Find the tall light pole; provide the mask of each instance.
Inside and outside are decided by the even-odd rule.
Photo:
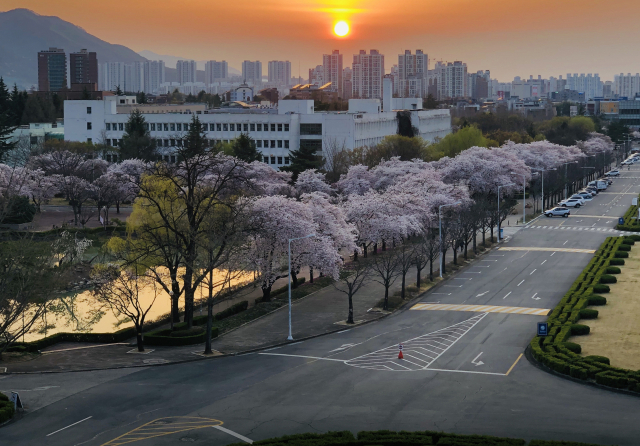
[[[441,279],[442,278],[443,262],[443,251],[442,228],[442,221],[441,223],[442,208],[449,206],[454,206],[462,203],[459,201],[451,204],[440,205],[439,208],[439,228],[440,250],[440,269],[439,274]]]
[[[542,186],[541,190],[542,200],[542,208],[544,208],[544,172],[547,171],[554,171],[557,169],[534,169],[536,168],[532,169],[532,170],[540,172],[541,176]]]
[[[516,183],[507,183],[509,184],[499,185],[498,188],[498,209],[497,230],[498,235],[497,233],[498,242],[501,240],[500,235],[500,190],[502,187],[506,187],[514,185]]]
[[[289,322],[289,331],[288,340],[293,340],[292,333],[292,323],[291,319],[292,311],[291,288],[291,242],[297,240],[309,238],[315,236],[315,234],[309,234],[309,235],[301,237],[296,238],[288,239],[288,257],[289,279],[288,288],[289,310],[288,318]]]
[[[563,163],[561,164],[565,165],[565,180],[564,197],[565,201],[567,198],[568,174],[568,170],[567,168],[568,164],[574,164],[579,162],[577,161],[573,161],[571,162]]]
[[[524,174],[520,174],[513,172],[510,173],[513,175],[522,175],[523,177],[523,226],[526,222],[526,216],[525,218],[526,210],[526,202],[525,198],[526,192],[526,175]]]

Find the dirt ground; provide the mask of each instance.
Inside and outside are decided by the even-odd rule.
[[[574,337],[568,340],[582,345],[582,356],[593,355],[601,355],[609,358],[612,366],[636,370],[640,370],[640,326],[638,322],[640,314],[640,246],[637,244],[632,247],[629,258],[624,260],[626,265],[619,267],[623,270],[621,274],[616,275],[618,282],[614,284],[610,284],[611,292],[604,295],[607,300],[606,306],[589,307],[599,310],[599,317],[594,320],[583,320],[579,322],[590,326],[592,331],[586,336]]]

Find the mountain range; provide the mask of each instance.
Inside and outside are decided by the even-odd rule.
[[[27,9],[15,9],[5,12],[0,12],[0,75],[10,87],[15,83],[22,89],[37,87],[37,53],[50,47],[63,48],[67,54],[85,49],[96,52],[100,63],[115,61],[128,63],[147,60],[164,60],[166,64],[166,81],[171,82],[178,81],[174,63],[183,57],[165,56],[146,50],[140,54],[122,45],[112,44],[90,34],[80,27],[54,16],[44,16]],[[197,80],[204,81],[204,71],[198,69]],[[229,74],[240,74],[237,70],[230,67]],[[203,61],[197,65],[204,67]]]

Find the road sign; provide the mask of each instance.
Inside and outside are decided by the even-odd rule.
[[[10,401],[14,403],[14,408],[17,412],[18,409],[23,409],[23,405],[20,398],[18,393],[16,392],[11,392],[11,396]]]
[[[398,348],[399,348],[400,351],[404,350],[403,349],[403,345],[404,344],[400,343]]]
[[[632,199],[632,204],[633,206],[637,206],[638,204],[638,198],[636,197]]]
[[[624,218],[620,217],[618,220],[618,224],[623,225],[624,223]]]
[[[547,336],[548,334],[548,323],[546,322],[538,322],[537,325],[537,335],[540,336]]]

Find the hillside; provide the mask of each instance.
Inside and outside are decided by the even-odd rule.
[[[37,85],[37,52],[52,47],[63,48],[68,53],[84,49],[97,52],[99,63],[111,61],[131,62],[146,59],[127,47],[108,43],[88,33],[81,28],[54,16],[42,16],[26,9],[15,9],[7,12],[0,12],[0,74],[8,85],[16,83],[23,88],[29,88],[33,85]]]

